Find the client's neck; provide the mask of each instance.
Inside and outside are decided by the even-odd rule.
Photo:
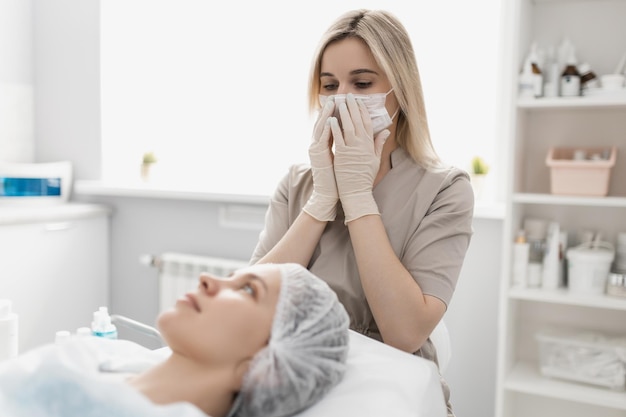
[[[128,383],[156,404],[168,404],[178,402],[188,402],[193,404],[205,413],[213,417],[222,417],[227,415],[233,403],[232,372],[225,368],[201,366],[197,363],[174,354],[165,361],[143,373],[129,379]]]

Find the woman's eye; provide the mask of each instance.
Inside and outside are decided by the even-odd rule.
[[[337,85],[335,84],[327,84],[322,86],[322,90],[327,91],[335,91],[337,89]]]
[[[257,296],[256,295],[256,290],[253,285],[252,285],[248,283],[246,284],[244,284],[241,289],[245,292],[246,292],[253,297]]]
[[[355,84],[358,89],[367,89],[371,87],[372,85],[372,83],[370,82],[357,82]]]

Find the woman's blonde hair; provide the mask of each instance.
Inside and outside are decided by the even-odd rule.
[[[395,16],[386,11],[361,9],[348,12],[339,17],[322,36],[313,59],[309,83],[309,109],[313,112],[319,108],[319,96],[321,89],[320,73],[322,57],[327,46],[331,43],[351,37],[360,38],[369,47],[377,63],[388,77],[400,107],[396,132],[396,143],[402,148],[419,164],[428,169],[440,167],[441,163],[431,141],[419,73],[412,44],[405,28]]]

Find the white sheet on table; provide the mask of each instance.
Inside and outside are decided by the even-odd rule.
[[[85,338],[64,343],[60,345],[49,345],[29,351],[14,360],[0,365],[0,416],[5,417],[128,417],[144,416],[167,417],[207,417],[199,409],[188,403],[177,403],[164,406],[155,404],[125,383],[122,378],[103,378],[99,365],[128,352],[138,356],[142,347],[131,342],[118,340],[114,341],[97,338]]]
[[[119,378],[102,378],[102,371],[107,371],[106,375],[140,372],[169,355],[169,348],[151,350],[129,341],[89,338],[90,342],[72,343],[62,346],[49,346],[28,352],[9,364],[0,364],[0,417],[57,417],[136,416],[141,415],[187,417],[206,417],[194,406],[182,403],[168,406],[157,406],[130,388]],[[446,417],[446,413],[439,373],[434,363],[388,346],[350,330],[350,347],[347,372],[343,380],[318,403],[298,414],[297,417],[343,417],[351,415],[362,417],[377,417],[391,415],[395,417]],[[34,411],[45,405],[58,408],[54,413]],[[18,406],[19,412],[8,413],[10,404]],[[69,403],[65,401],[65,397],[74,399]]]

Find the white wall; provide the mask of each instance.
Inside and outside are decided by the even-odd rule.
[[[77,179],[99,178],[100,158],[98,53],[98,0],[33,0],[35,29],[34,48],[36,91],[36,160],[70,159],[75,165]],[[114,208],[111,226],[111,311],[152,324],[157,310],[157,290],[156,271],[139,264],[139,256],[146,253],[157,254],[167,251],[200,253],[244,259],[249,257],[258,236],[258,231],[227,229],[220,226],[217,218],[219,203],[133,198],[75,196],[79,200],[105,203]],[[452,340],[452,357],[446,378],[452,390],[452,400],[459,417],[481,417],[493,415],[495,399],[496,318],[502,224],[500,220],[477,219],[474,224],[475,233],[461,275],[458,288],[446,317]]]
[[[101,171],[99,76],[99,0],[33,0],[35,78],[35,157],[38,162],[69,160],[73,163],[75,179],[98,179]]]
[[[32,162],[34,155],[33,110],[34,112],[33,93],[32,0],[0,0],[0,161],[17,162]]]

